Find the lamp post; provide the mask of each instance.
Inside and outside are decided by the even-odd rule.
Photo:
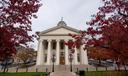
[[[52,68],[52,72],[54,72],[54,68],[55,58],[56,60],[55,56],[55,52],[53,50],[52,59],[52,64],[53,62]]]
[[[72,64],[73,56],[70,52],[69,56],[70,66],[70,70],[72,73]]]

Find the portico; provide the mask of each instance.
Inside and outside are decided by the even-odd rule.
[[[51,65],[52,63],[52,55],[55,54],[55,65],[69,65],[70,61],[69,63],[69,56],[70,48],[69,50],[68,46],[65,45],[65,42],[72,41],[73,41],[73,38],[68,35],[70,33],[75,34],[79,34],[79,30],[72,28],[66,25],[67,24],[63,21],[61,21],[57,24],[58,25],[54,27],[44,31],[40,32],[39,37],[40,35],[38,42],[38,48],[37,59],[37,63],[35,64],[40,65]],[[75,48],[75,51],[73,55],[73,64],[76,65],[83,64],[87,65],[88,63],[87,55],[87,51],[84,51],[82,47],[84,46],[79,47],[81,48]]]

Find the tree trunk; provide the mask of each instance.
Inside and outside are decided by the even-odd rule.
[[[101,65],[101,59],[99,59],[99,65]]]
[[[127,71],[126,67],[124,62],[123,61],[124,70]]]
[[[120,63],[118,62],[116,62],[117,66],[117,70],[120,71]]]
[[[3,67],[3,73],[7,72],[7,61],[6,63]]]
[[[3,70],[4,68],[3,73],[7,72],[6,71],[6,67],[4,65],[4,67]]]

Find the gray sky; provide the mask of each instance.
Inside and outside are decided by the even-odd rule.
[[[33,32],[38,31],[42,31],[52,27],[56,26],[57,24],[61,19],[62,16],[63,18],[63,19],[67,24],[67,25],[75,28],[78,29],[82,30],[87,28],[86,22],[90,20],[91,16],[91,15],[95,14],[98,10],[98,7],[102,5],[101,0],[42,0],[41,3],[44,4],[40,8],[37,14],[38,18],[37,19],[33,19],[32,22],[32,28]],[[37,42],[34,43],[36,44],[32,45],[36,50],[37,48]]]

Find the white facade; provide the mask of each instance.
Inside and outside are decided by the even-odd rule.
[[[70,33],[75,34],[79,34],[79,30],[72,28],[66,25],[67,24],[63,21],[61,21],[57,24],[58,25],[54,27],[44,31],[40,32],[39,37],[40,35],[38,42],[39,40],[38,44],[38,48],[37,59],[36,65],[52,65],[52,59],[54,54],[55,60],[55,65],[69,65],[70,63],[69,57],[70,49],[69,50],[68,46],[65,45],[65,42],[72,41],[73,41],[73,38],[68,35]],[[73,59],[72,63],[75,65],[79,65],[82,64],[88,65],[87,51],[85,50],[83,50],[83,46],[79,47],[81,48],[75,48],[75,51],[73,55]]]

